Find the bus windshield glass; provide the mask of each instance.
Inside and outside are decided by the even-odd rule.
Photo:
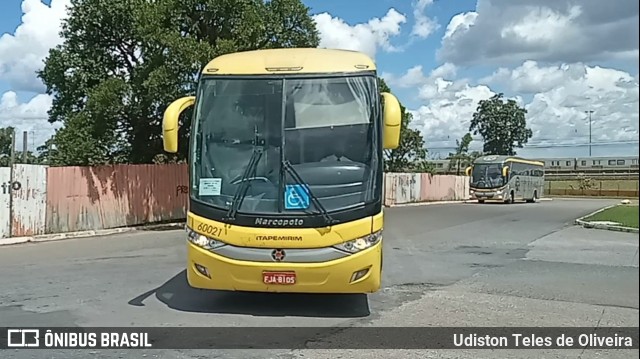
[[[374,76],[360,77],[306,78],[288,79],[228,78],[222,79],[204,78],[200,85],[193,128],[191,194],[194,199],[228,211],[235,198],[242,201],[236,212],[271,214],[321,213],[314,203],[313,196],[328,213],[373,201],[379,175],[378,126],[375,120],[379,116],[376,82]],[[247,186],[238,192],[244,177]]]
[[[471,177],[471,186],[477,188],[496,188],[504,185],[504,180],[501,172],[502,170],[502,164],[496,163],[486,164],[480,163],[474,165]]]

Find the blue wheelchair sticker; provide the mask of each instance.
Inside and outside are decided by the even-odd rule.
[[[299,209],[305,209],[309,208],[310,202],[310,198],[307,186],[297,185],[286,185],[284,194],[285,208],[290,210]]]

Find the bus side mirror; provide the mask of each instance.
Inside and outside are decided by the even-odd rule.
[[[466,176],[470,176],[469,177],[471,176],[472,167],[470,166],[466,168],[465,171]]]
[[[504,166],[502,170],[502,175],[503,177],[507,177],[509,173],[509,168],[508,166]]]
[[[165,151],[171,153],[176,153],[178,149],[178,131],[179,117],[182,112],[194,104],[195,100],[195,96],[188,96],[176,100],[169,105],[165,111],[162,124],[163,128],[163,146]]]
[[[383,114],[383,149],[395,149],[399,146],[401,125],[401,111],[399,103],[395,96],[384,91],[381,95],[382,95],[384,103]]]

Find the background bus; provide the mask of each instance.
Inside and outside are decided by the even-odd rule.
[[[466,173],[470,178],[470,192],[472,199],[477,199],[481,204],[486,200],[495,200],[512,203],[518,200],[524,200],[528,202],[536,202],[544,192],[544,163],[538,161],[525,159],[520,157],[491,155],[480,157],[474,161],[473,165],[466,169]]]
[[[185,109],[194,106],[190,137],[189,174],[190,184],[187,220],[187,281],[194,288],[237,291],[329,293],[368,293],[377,291],[381,286],[383,213],[382,208],[383,150],[398,147],[401,123],[400,104],[391,93],[380,93],[375,64],[367,55],[352,51],[308,48],[260,50],[227,54],[213,59],[202,71],[196,96],[178,99],[167,108],[163,121],[163,137],[165,152],[176,152],[178,148],[178,117]]]

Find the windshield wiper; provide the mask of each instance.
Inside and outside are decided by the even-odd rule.
[[[225,220],[234,221],[236,217],[237,212],[245,198],[249,187],[248,182],[249,177],[254,177],[257,170],[257,166],[262,156],[263,152],[263,148],[256,146],[253,151],[252,155],[246,168],[240,180],[241,181],[240,185],[236,191],[234,195],[233,201],[225,219]]]
[[[311,200],[314,204],[320,211],[327,225],[331,225],[337,222],[328,212],[318,199],[312,192],[308,186],[306,185],[289,160],[284,160],[282,163],[283,168],[291,175],[298,184],[306,188],[306,190]]]

